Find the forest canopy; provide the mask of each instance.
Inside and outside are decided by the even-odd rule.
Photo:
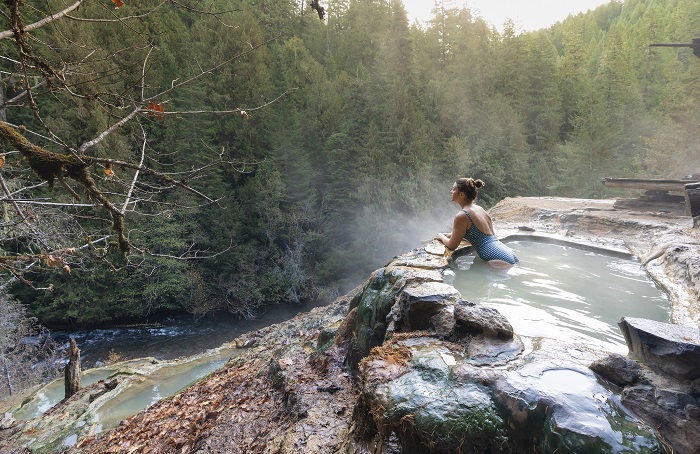
[[[466,8],[446,0],[434,1],[433,18],[426,24],[410,24],[400,0],[335,0],[323,2],[324,18],[305,1],[209,0],[194,2],[133,0],[37,1],[4,1],[0,10],[7,36],[0,39],[2,196],[1,279],[44,325],[92,325],[185,311],[199,315],[219,309],[251,317],[264,305],[342,294],[396,254],[416,246],[450,223],[449,187],[458,175],[484,179],[481,203],[487,207],[509,196],[611,197],[615,194],[601,184],[601,177],[676,178],[700,171],[700,61],[689,48],[649,48],[652,42],[689,42],[700,35],[700,3],[694,0],[617,0],[539,31],[518,34],[513,23],[506,23],[502,33]],[[29,157],[33,145],[64,165],[48,172]]]

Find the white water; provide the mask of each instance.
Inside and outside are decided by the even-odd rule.
[[[517,334],[532,337],[543,337],[583,343],[616,353],[627,354],[626,344],[617,324],[623,316],[638,317],[667,322],[670,316],[670,305],[667,295],[650,280],[638,262],[562,245],[529,241],[515,241],[507,243],[520,258],[520,264],[507,270],[497,270],[471,254],[456,259],[446,279],[459,290],[465,300],[494,307],[507,318]]]

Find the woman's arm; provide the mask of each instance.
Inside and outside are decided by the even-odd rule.
[[[457,248],[465,235],[468,227],[467,223],[469,222],[467,216],[463,212],[459,212],[454,219],[452,232],[448,234],[439,233],[435,238],[436,240],[440,241],[449,249],[453,250]]]

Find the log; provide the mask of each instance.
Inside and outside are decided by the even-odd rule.
[[[685,185],[685,200],[688,214],[694,218],[700,215],[700,183],[690,183]]]
[[[65,399],[67,399],[78,392],[82,386],[82,377],[80,359],[80,351],[74,338],[70,338],[69,362],[65,369]]]
[[[685,185],[700,182],[700,181],[694,180],[654,179],[619,178],[607,178],[607,177],[602,180],[603,186],[615,188],[640,189],[658,191],[666,191],[681,192],[685,191]]]

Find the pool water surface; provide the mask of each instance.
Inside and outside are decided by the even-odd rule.
[[[507,244],[515,251],[521,261],[517,266],[504,270],[494,269],[472,253],[455,259],[445,274],[445,280],[457,288],[466,300],[495,308],[507,318],[517,334],[532,337],[544,337],[591,345],[612,352],[626,354],[627,350],[624,338],[617,324],[623,316],[644,318],[668,323],[670,316],[670,305],[667,294],[655,285],[638,262],[564,245],[533,241],[512,241]]]

